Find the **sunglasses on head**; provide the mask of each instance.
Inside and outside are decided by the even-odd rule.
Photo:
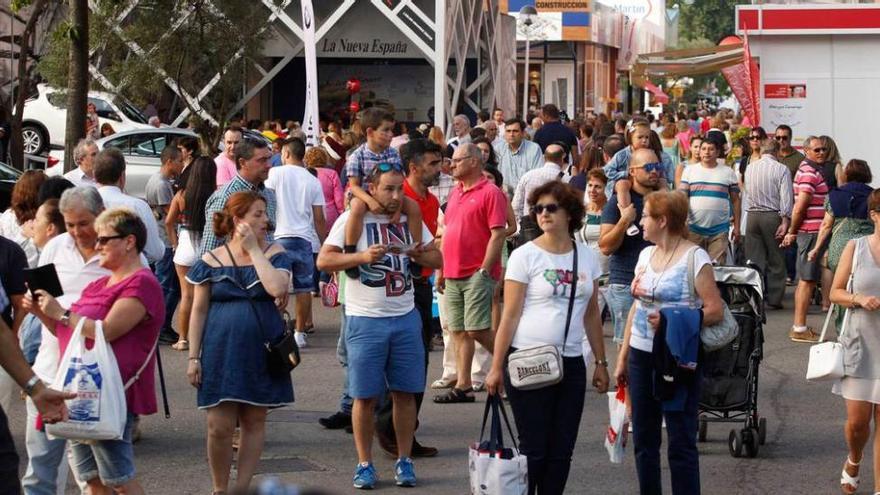
[[[531,207],[531,211],[536,215],[541,215],[545,210],[549,213],[552,214],[556,212],[560,209],[559,205],[554,203],[550,203],[545,205],[537,204]]]
[[[655,172],[659,172],[657,173],[663,172],[664,168],[662,162],[656,162],[650,163],[644,165],[640,167],[634,167],[644,169],[645,172],[650,173]]]

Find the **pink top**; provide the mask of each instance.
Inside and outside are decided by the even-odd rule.
[[[237,170],[234,162],[232,159],[228,158],[225,152],[221,152],[215,159],[216,169],[217,167],[216,178],[216,187],[219,189],[234,178],[237,174]]]
[[[467,278],[479,270],[485,256],[492,229],[505,227],[507,219],[507,198],[501,190],[484,178],[465,192],[460,183],[454,187],[449,196],[445,216],[445,231],[442,244],[443,264],[443,273],[445,278]],[[491,268],[491,276],[498,281],[501,276],[501,265],[500,260]]]
[[[156,344],[161,326],[164,322],[165,312],[162,289],[153,273],[148,268],[143,268],[116,284],[108,286],[109,276],[102,277],[88,284],[83,291],[79,300],[71,306],[70,311],[94,320],[103,320],[118,299],[127,298],[137,298],[145,307],[148,314],[128,332],[110,343],[119,367],[123,385],[137,373]],[[140,415],[154,414],[157,410],[155,387],[155,353],[139,377],[126,392],[126,402],[129,413]],[[62,357],[73,334],[73,329],[59,323],[55,328]],[[92,348],[93,339],[86,339],[86,348]]]
[[[690,144],[690,140],[694,133],[692,129],[689,128],[685,131],[679,132],[676,136],[678,139],[682,150],[689,150]]]
[[[338,174],[333,168],[316,168],[317,173],[317,177],[321,185],[325,201],[324,208],[325,219],[328,232],[335,221],[344,210],[344,191]]]

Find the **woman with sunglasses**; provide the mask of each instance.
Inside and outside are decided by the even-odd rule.
[[[865,447],[871,435],[871,423],[873,418],[875,430],[880,413],[877,408],[880,402],[880,334],[876,330],[880,324],[880,268],[876,260],[880,258],[880,191],[874,190],[867,200],[868,216],[874,227],[872,234],[849,241],[843,250],[831,288],[831,302],[851,310],[844,336],[839,339],[844,348],[844,377],[832,387],[832,392],[845,398],[847,420],[844,430],[849,451],[840,476],[841,492],[848,494],[855,493],[859,487],[860,469]],[[880,492],[880,456],[873,455],[874,483],[873,493]],[[880,435],[875,432],[872,450],[876,453],[880,448]],[[852,275],[852,286],[848,288],[848,281]]]
[[[142,494],[144,490],[135,479],[135,472],[132,436],[137,416],[153,414],[157,411],[155,388],[155,350],[160,328],[166,318],[162,290],[154,274],[141,263],[141,254],[146,243],[146,228],[138,216],[126,207],[105,210],[95,221],[96,241],[95,248],[100,254],[100,267],[110,271],[110,275],[99,278],[86,286],[79,299],[68,308],[64,308],[56,299],[43,290],[36,290],[32,300],[27,298],[26,309],[34,313],[57,338],[62,357],[77,326],[82,324],[83,335],[88,339],[94,339],[98,320],[102,322],[104,336],[109,343],[118,365],[123,384],[133,380],[125,395],[127,418],[122,439],[81,442],[71,441],[71,465],[77,472],[77,479],[87,483],[90,493],[107,493],[110,488],[121,493]]]
[[[742,181],[745,176],[745,171],[747,167],[751,162],[760,160],[762,156],[761,149],[761,144],[767,137],[765,130],[759,126],[750,130],[746,142],[743,147],[744,152],[738,163],[737,170],[742,186]]]
[[[618,386],[626,386],[631,401],[634,451],[641,494],[661,493],[660,446],[664,419],[668,438],[668,452],[673,494],[700,494],[699,464],[696,443],[698,423],[697,409],[700,393],[699,367],[691,382],[675,384],[675,400],[662,402],[655,398],[653,347],[655,335],[661,326],[660,310],[667,308],[702,308],[703,326],[718,323],[722,317],[722,301],[716,285],[711,261],[707,252],[688,240],[688,198],[681,192],[656,191],[646,195],[641,223],[645,240],[654,243],[640,253],[631,290],[636,301],[630,311],[621,350],[618,356],[615,375]],[[689,260],[693,256],[693,272],[689,273]],[[690,286],[695,288],[696,298],[691,299]]]
[[[505,277],[503,313],[495,341],[492,367],[486,382],[490,395],[507,391],[518,432],[521,452],[528,457],[529,494],[547,495],[564,493],[585,399],[587,372],[582,352],[582,339],[585,331],[596,360],[592,383],[599,393],[606,393],[609,381],[596,288],[600,272],[597,256],[593,250],[573,241],[572,234],[581,227],[584,210],[580,194],[564,183],[553,181],[536,188],[530,196],[531,214],[543,231],[542,235],[518,248],[510,256]],[[532,390],[520,390],[513,387],[505,368],[508,354],[514,350],[554,344],[562,357],[563,377],[559,383]],[[568,313],[573,280],[573,256],[577,256],[576,291],[569,324]]]

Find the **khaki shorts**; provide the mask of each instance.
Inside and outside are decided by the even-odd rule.
[[[475,331],[491,329],[492,323],[491,311],[493,295],[496,282],[489,276],[478,271],[468,278],[458,279],[446,279],[444,296],[446,300],[445,306],[447,323],[449,331]]]
[[[726,256],[728,244],[728,233],[723,233],[712,236],[703,236],[690,232],[688,237],[690,241],[707,251],[711,260],[719,265],[724,265],[726,260]]]

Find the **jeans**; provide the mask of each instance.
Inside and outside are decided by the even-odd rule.
[[[154,264],[154,271],[157,278],[163,291],[166,311],[165,321],[161,330],[173,332],[173,317],[181,296],[179,281],[173,262],[174,253],[172,247],[166,247],[164,257]]]
[[[654,398],[654,373],[651,353],[630,347],[628,361],[628,390],[631,399],[634,454],[641,495],[658,495],[662,494],[661,477],[660,448],[662,440],[662,422],[665,416],[668,441],[667,455],[671,473],[672,493],[682,495],[698,495],[700,491],[699,461],[696,440],[698,425],[698,407],[700,384],[699,376],[689,387],[688,394],[683,411],[664,411],[661,402]]]
[[[349,393],[348,365],[347,348],[345,342],[345,331],[347,324],[347,320],[345,310],[345,305],[340,305],[341,311],[340,334],[337,344],[337,358],[343,368],[344,379],[343,380],[343,389],[340,398],[339,407],[339,411],[351,416],[353,400]]]
[[[527,457],[528,467],[529,495],[552,495],[564,493],[583,410],[587,380],[585,363],[582,356],[574,357],[563,357],[563,380],[557,384],[537,389],[524,391],[514,388],[511,384],[509,375],[505,372],[505,386],[517,428],[520,452]]]
[[[6,416],[1,407],[0,410],[0,494],[7,494],[11,495],[20,493],[20,487],[18,471],[19,458],[16,452]]]
[[[28,464],[22,483],[25,495],[64,495],[69,468],[65,453],[67,449],[67,440],[63,439],[50,440],[44,431],[37,430],[35,426],[37,411],[32,401],[27,399],[26,449],[28,454]]]
[[[27,362],[31,366],[33,366],[41,343],[42,335],[42,322],[32,314],[27,314],[22,323],[19,333],[19,344]]]
[[[623,341],[625,327],[629,312],[634,302],[631,291],[630,286],[623,284],[610,284],[605,294],[606,301],[610,311],[614,333],[613,339],[615,343],[622,343]]]

